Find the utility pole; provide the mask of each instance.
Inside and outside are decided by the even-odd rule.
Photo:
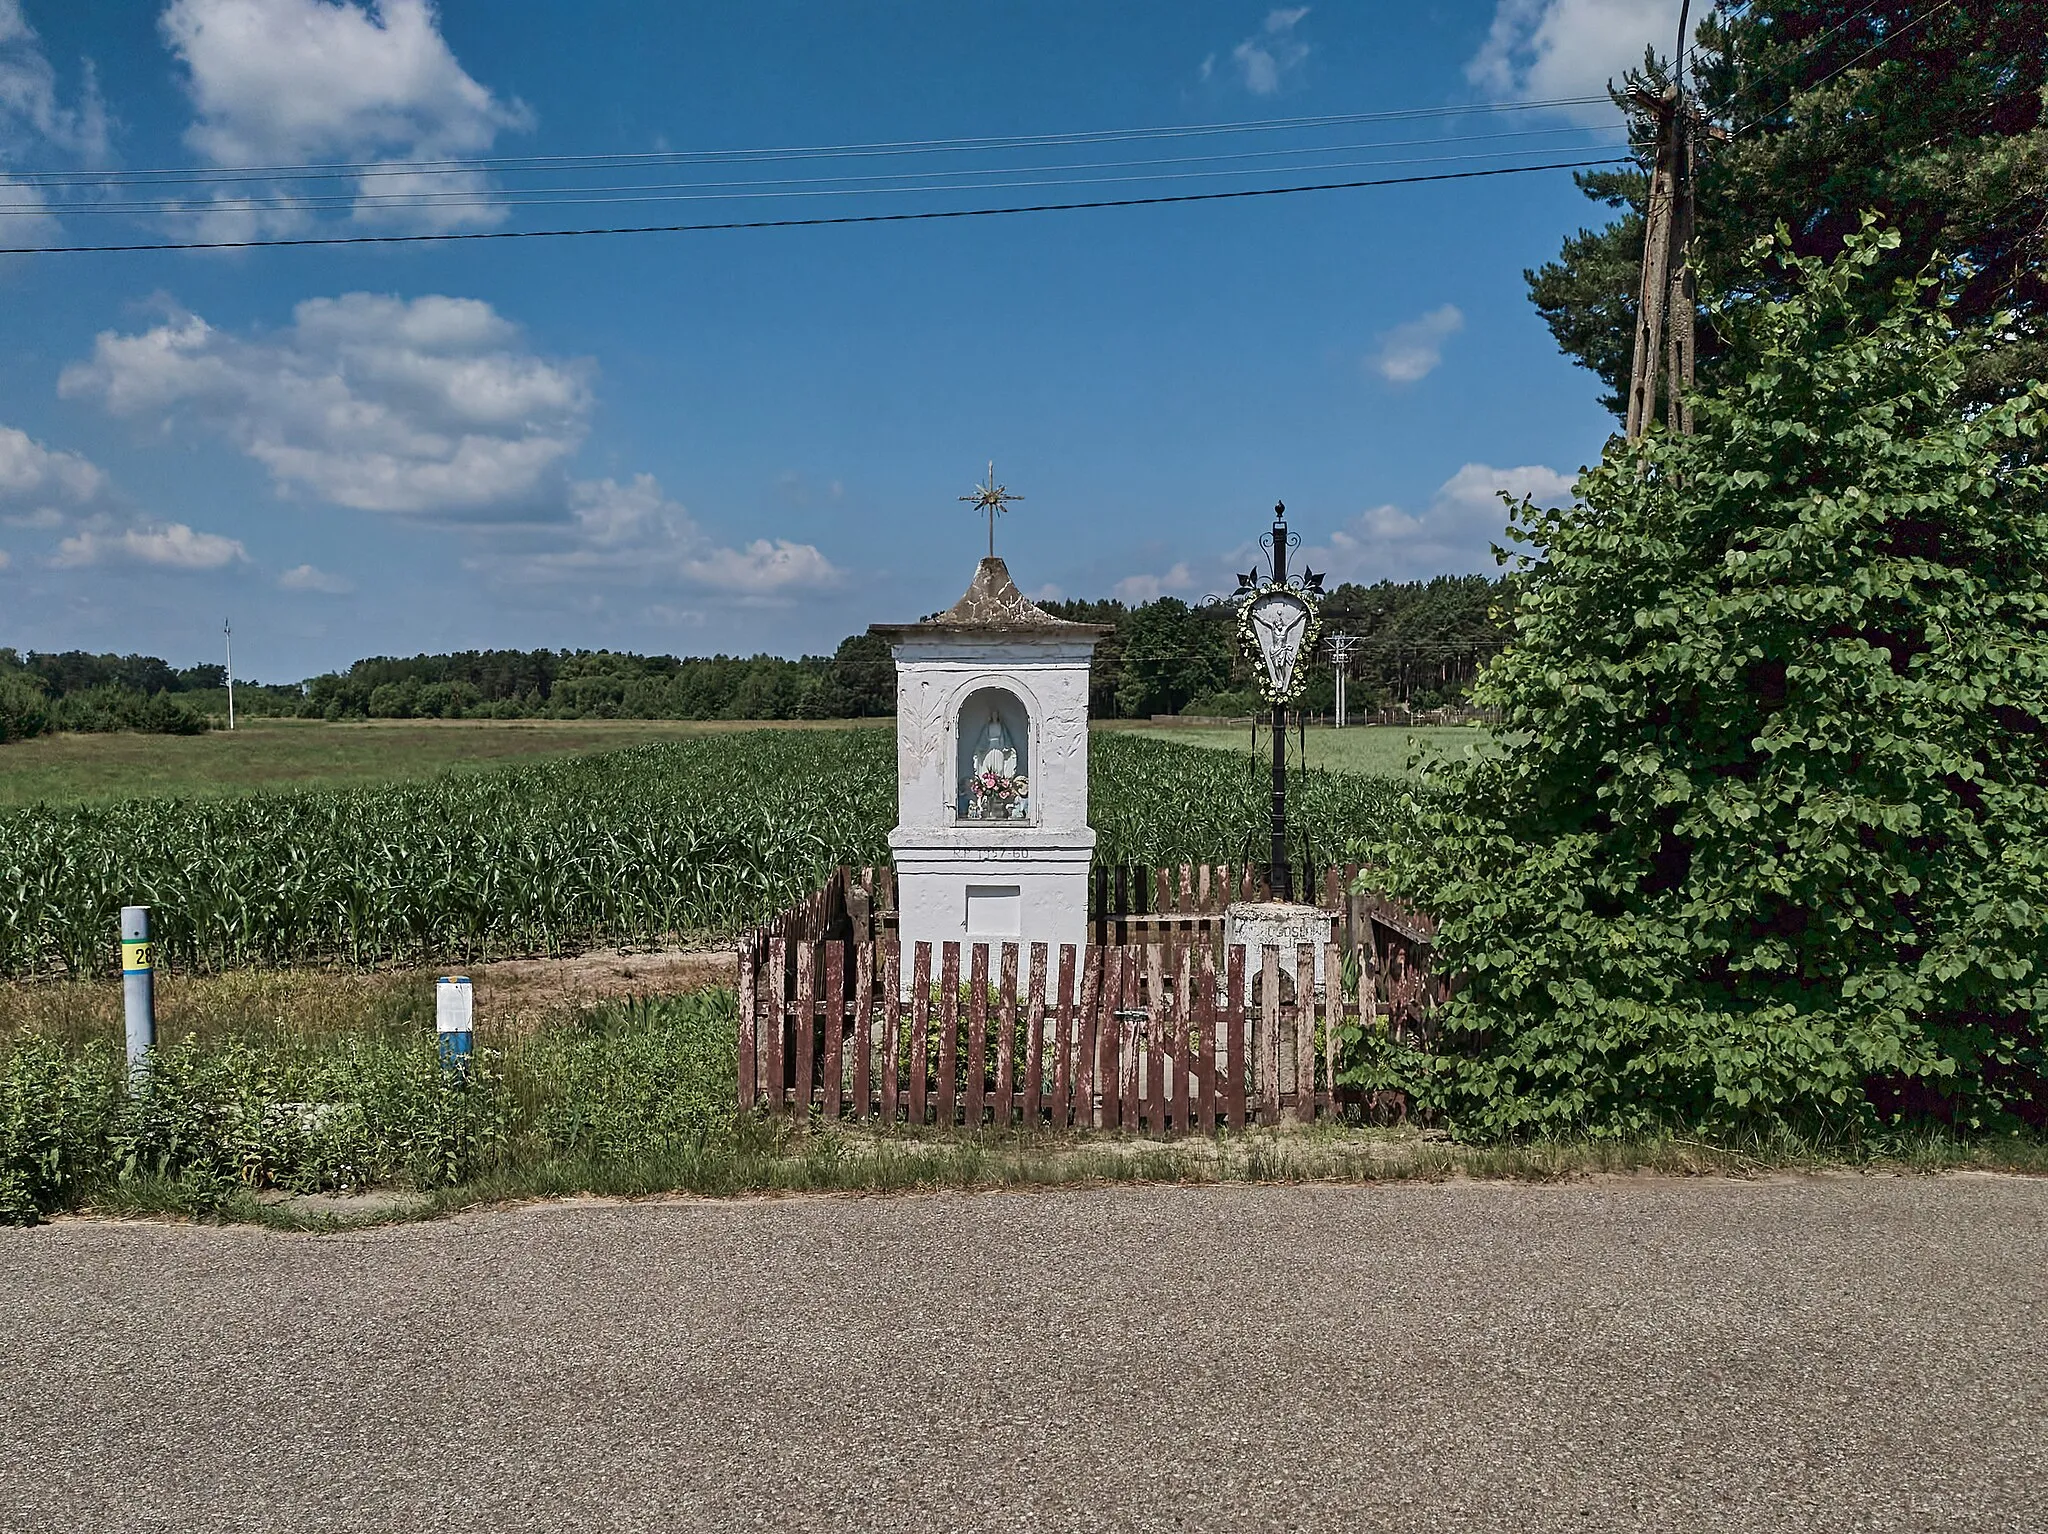
[[[1673,80],[1656,95],[1638,87],[1629,92],[1632,103],[1656,121],[1656,153],[1646,208],[1645,235],[1625,431],[1631,441],[1644,433],[1655,416],[1661,375],[1667,425],[1674,434],[1691,435],[1694,425],[1689,395],[1695,379],[1696,283],[1689,259],[1694,220],[1694,143],[1697,113],[1683,88],[1683,73],[1690,0],[1682,2]]]
[[[1364,642],[1359,636],[1340,634],[1331,636],[1326,642],[1326,649],[1335,671],[1336,695],[1335,728],[1343,728],[1347,725],[1346,684],[1349,664],[1363,650]]]
[[[235,729],[234,684],[232,660],[231,628],[229,622],[224,618],[223,629],[224,640],[226,647],[226,677],[229,727],[231,731]]]

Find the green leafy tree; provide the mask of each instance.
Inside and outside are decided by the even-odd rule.
[[[40,686],[32,676],[0,661],[0,744],[27,739],[43,733],[50,725],[49,703]],[[0,651],[0,657],[8,657],[12,652]]]
[[[1798,279],[1789,263],[1744,265],[1747,251],[1781,224],[1790,231],[1792,256],[1834,258],[1872,210],[1902,236],[1854,304],[1866,319],[1882,312],[1892,278],[1917,275],[1941,252],[1940,286],[1957,325],[1980,328],[1998,313],[2008,317],[1994,344],[1978,347],[1967,360],[1965,393],[1974,400],[1992,399],[2016,382],[2048,375],[2048,34],[2039,0],[1756,0],[1741,9],[1718,11],[1703,24],[1689,74],[1710,117],[1734,137],[1702,148],[1693,260],[1707,292],[1785,294]],[[1532,297],[1562,349],[1606,383],[1608,408],[1621,415],[1632,354],[1647,178],[1637,171],[1580,173],[1582,191],[1622,216],[1567,238],[1558,260],[1525,274]],[[1700,376],[1710,380],[1731,349],[1711,327],[1701,327]],[[1661,88],[1666,71],[1653,59],[1630,80]]]
[[[1975,354],[1925,283],[1899,282],[1882,319],[1865,319],[1899,238],[1864,233],[1832,264],[1775,245],[1759,259],[1793,278],[1785,296],[1729,309],[1722,319],[1742,364],[1698,404],[1698,436],[1615,443],[1577,485],[1578,508],[1521,511],[1522,534],[1546,551],[1518,580],[1510,643],[1475,691],[1504,714],[1501,754],[1440,769],[1446,791],[1417,842],[1385,850],[1398,886],[1439,913],[1443,958],[1466,978],[1444,1016],[1446,1051],[1420,1089],[1476,1133],[1630,1132],[1671,1125],[1854,1131],[1906,1116],[1981,1126],[2048,1121],[2048,628],[2048,384],[2033,383],[1984,408],[1964,403],[1964,373]]]
[[[826,670],[820,685],[805,705],[805,717],[828,718],[886,717],[895,713],[896,677],[892,651],[886,638],[870,634],[857,634],[842,640]]]
[[[1125,718],[1177,713],[1194,697],[1222,689],[1230,683],[1236,650],[1235,630],[1219,609],[1200,610],[1175,597],[1161,597],[1130,612],[1119,624],[1120,667],[1115,696],[1117,713]]]

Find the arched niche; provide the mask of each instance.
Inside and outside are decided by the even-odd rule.
[[[1035,819],[1030,801],[1032,721],[1024,702],[1011,690],[989,685],[970,692],[962,702],[955,719],[954,810],[956,821],[1025,823]]]

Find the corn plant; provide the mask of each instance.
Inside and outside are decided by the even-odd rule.
[[[728,934],[794,901],[840,864],[883,864],[896,811],[893,739],[883,730],[725,734],[571,759],[359,789],[289,791],[236,799],[171,798],[0,813],[0,974],[109,972],[120,906],[150,904],[160,964],[209,971],[252,965],[439,963]],[[1111,861],[1242,860],[1263,846],[1267,786],[1245,757],[1124,734],[1098,734],[1091,744],[1091,818],[1099,833],[1098,856]],[[1315,772],[1304,774],[1291,811],[1324,862],[1339,860],[1352,840],[1403,813],[1407,790],[1392,781]]]

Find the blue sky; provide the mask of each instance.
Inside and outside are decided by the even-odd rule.
[[[1277,497],[1321,564],[1361,581],[1491,569],[1501,485],[1556,497],[1610,431],[1593,379],[1558,357],[1520,279],[1595,211],[1557,173],[1002,219],[580,239],[0,257],[0,644],[212,657],[232,616],[240,674],[290,680],[369,654],[486,646],[799,653],[948,604],[965,585],[985,534],[958,498],[995,458],[998,477],[1024,496],[997,540],[1027,591],[1136,598],[1222,590]],[[1483,0],[1286,7],[1180,0],[1120,4],[656,5],[614,0],[0,0],[0,228],[10,246],[683,222],[969,207],[1429,173],[1598,155],[1616,140],[1607,107],[1498,108],[1594,93],[1670,28],[1672,7],[1629,0]],[[677,163],[677,154],[1083,134],[1284,120],[1283,128],[867,155]],[[82,181],[84,173],[259,167],[243,180]],[[477,168],[480,157],[641,156],[636,160]],[[301,165],[373,166],[319,179],[277,174]]]

